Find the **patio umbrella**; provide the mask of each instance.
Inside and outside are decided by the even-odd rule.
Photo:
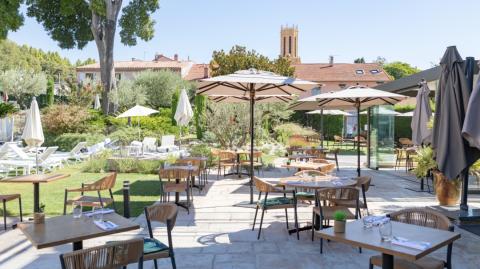
[[[416,105],[415,109],[413,113],[411,124],[412,134],[412,140],[415,145],[421,145],[424,143],[430,142],[431,138],[431,130],[427,127],[428,121],[429,123],[431,117],[432,111],[430,107],[430,103],[429,96],[430,90],[426,81],[422,81],[416,97]]]
[[[196,94],[209,95],[218,101],[229,102],[243,102],[248,101],[250,104],[250,169],[250,203],[253,203],[253,164],[254,142],[254,107],[256,102],[262,102],[290,100],[292,95],[300,94],[318,86],[316,83],[308,81],[277,75],[271,72],[250,69],[238,71],[232,74],[214,77],[201,80]]]
[[[333,109],[318,109],[320,110],[315,110],[305,113],[308,114],[320,114],[321,116],[321,145],[323,148],[324,140],[324,121],[323,116],[326,115],[333,115],[350,116],[351,114],[347,112],[341,110]]]
[[[464,138],[468,141],[471,147],[475,147],[480,149],[480,124],[478,123],[480,116],[480,110],[478,109],[480,106],[480,79],[478,79],[476,85],[471,94],[471,95],[466,113],[465,120],[463,125],[462,134]]]
[[[407,98],[406,96],[361,86],[353,86],[340,91],[321,94],[299,100],[293,104],[290,108],[294,110],[306,110],[305,108],[317,107],[315,108],[338,108],[355,107],[359,116],[361,110],[359,109],[377,105],[383,105],[387,104],[392,105]],[[360,177],[360,144],[358,140],[357,145],[357,173]],[[357,130],[360,130],[360,117],[357,117]]]
[[[395,111],[384,107],[380,107],[378,111],[379,116],[380,115],[384,115],[389,116],[387,115],[393,116],[397,116],[401,114],[401,113]],[[359,114],[364,115],[368,114],[368,112],[367,111],[363,111]]]
[[[408,111],[410,112],[401,113],[395,116],[402,117],[413,117],[414,113],[413,111]]]
[[[38,147],[42,145],[44,141],[44,137],[39,108],[35,97],[33,97],[30,107],[26,115],[26,121],[23,133],[22,138],[28,146],[33,147]],[[38,150],[36,150],[36,172],[38,175]]]
[[[98,94],[95,95],[94,104],[94,109],[98,110],[99,109],[101,108],[100,95]]]
[[[159,111],[146,107],[139,105],[135,105],[135,106],[131,108],[117,116],[117,118],[137,117],[138,126],[140,126],[140,117],[148,116],[152,114],[158,113]],[[140,127],[139,129],[139,140],[140,138]]]
[[[462,130],[470,97],[470,92],[464,71],[464,62],[455,46],[448,47],[440,63],[442,68],[436,99],[436,105],[432,138],[432,145],[436,153],[436,161],[438,165],[438,169],[449,179],[455,179],[462,176],[464,180],[464,188],[461,205],[462,210],[467,208],[467,196],[468,174],[467,176],[468,167],[474,163],[480,155],[478,149],[470,147],[467,142],[462,136]],[[471,108],[478,111],[478,107]],[[478,124],[478,117],[474,125]]]
[[[174,117],[175,120],[179,126],[187,126],[193,116],[193,112],[190,103],[187,93],[185,89],[182,89],[178,103]],[[181,128],[180,130],[180,138],[181,136]]]

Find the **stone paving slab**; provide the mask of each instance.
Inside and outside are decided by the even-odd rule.
[[[258,222],[255,231],[251,230],[254,213],[254,208],[238,206],[249,199],[248,179],[231,178],[216,180],[216,174],[211,174],[209,187],[200,194],[195,193],[194,205],[188,216],[185,210],[180,209],[173,237],[177,263],[177,268],[240,269],[292,269],[327,268],[331,269],[368,268],[368,258],[376,252],[365,250],[360,254],[357,248],[335,242],[324,242],[324,254],[319,254],[319,240],[311,241],[310,231],[300,232],[300,241],[293,235],[289,236],[286,230],[284,210],[271,210],[266,213],[260,240],[257,240]],[[407,207],[437,205],[435,197],[429,193],[415,192],[406,188],[419,189],[419,184],[403,171],[386,170],[376,171],[364,169],[363,174],[373,175],[373,185],[367,194],[371,214],[382,214]],[[0,268],[51,269],[60,268],[58,254],[70,251],[72,246],[68,245],[40,250],[34,249],[22,233],[17,229],[0,232]],[[455,268],[470,269],[477,269],[480,262],[480,237],[458,228],[463,237],[453,244],[453,264]],[[134,220],[142,226],[141,230],[88,240],[83,243],[85,247],[100,245],[111,240],[124,240],[138,236],[147,236],[145,217],[141,215]],[[300,225],[305,225],[311,221],[311,207],[307,205],[298,208]],[[294,172],[283,169],[271,169],[260,176],[273,178],[290,175]],[[159,240],[167,242],[165,225],[154,224],[154,234]],[[337,175],[346,176],[354,176],[356,172],[353,167],[344,168],[341,162],[342,169]],[[480,196],[471,196],[470,201],[471,206],[480,207]],[[171,268],[170,260],[159,260],[159,268]],[[441,249],[431,255],[445,259],[446,249]],[[289,213],[290,227],[293,227],[293,209]],[[152,261],[147,261],[144,268],[154,268]],[[355,163],[349,159],[345,164]]]

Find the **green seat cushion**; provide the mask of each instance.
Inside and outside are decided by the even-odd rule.
[[[164,251],[169,249],[167,245],[164,244],[158,240],[153,238],[144,238],[144,254],[148,254],[158,252]]]
[[[313,198],[311,199],[315,198],[315,194],[314,193],[306,192],[297,192],[296,195],[298,198]]]
[[[268,198],[266,201],[266,205],[267,207],[274,206],[290,204],[294,204],[294,202],[292,198],[280,197],[276,197],[274,198]],[[258,202],[261,206],[264,206],[265,202],[265,199],[263,199]]]

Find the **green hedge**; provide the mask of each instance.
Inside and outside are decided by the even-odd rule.
[[[129,173],[152,174],[157,174],[159,169],[165,161],[163,160],[141,160],[133,158],[113,159],[112,156],[112,151],[106,150],[101,153],[95,156],[95,158],[91,158],[84,162],[82,166],[82,171],[92,173],[102,173],[108,171],[115,171],[119,173]]]
[[[412,136],[411,123],[412,118],[410,117],[395,117],[395,142],[397,142],[399,138],[403,138],[403,137],[407,138],[411,138]]]

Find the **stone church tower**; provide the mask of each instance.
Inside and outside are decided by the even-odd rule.
[[[301,62],[299,57],[298,54],[298,26],[294,26],[290,27],[286,26],[281,26],[280,41],[280,50],[281,48],[280,56],[290,58],[292,63],[296,64]]]

